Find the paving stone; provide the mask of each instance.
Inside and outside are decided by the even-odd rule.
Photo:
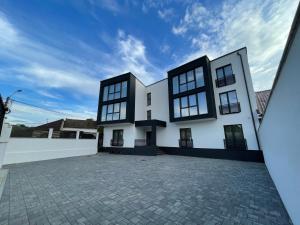
[[[290,221],[282,202],[264,164],[258,163],[188,157],[164,155],[154,157],[101,154],[93,156],[87,156],[10,165],[5,167],[9,169],[0,203],[0,225],[37,224],[65,225],[76,224],[82,225],[115,224],[153,224],[157,225],[162,224],[171,225],[182,224],[233,225],[237,224],[248,225],[267,225],[272,224],[291,225]]]

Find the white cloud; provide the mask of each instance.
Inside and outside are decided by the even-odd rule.
[[[243,0],[226,0],[221,7],[213,10],[209,10],[199,3],[188,6],[183,17],[179,22],[177,26],[173,26],[173,33],[176,35],[182,35],[190,41],[192,45],[196,50],[185,56],[185,60],[189,60],[206,54],[213,58],[234,50],[244,46],[248,47],[248,56],[255,90],[260,90],[270,88],[285,44],[290,27],[298,2],[297,0],[292,0],[288,1],[282,0],[268,0],[264,1],[256,0],[251,1]]]
[[[163,44],[160,48],[161,52],[165,54],[169,52],[170,52],[170,46],[167,44]]]
[[[168,8],[164,9],[158,10],[158,14],[160,18],[167,22],[168,21],[169,21],[174,17],[174,13],[175,13],[173,8]]]

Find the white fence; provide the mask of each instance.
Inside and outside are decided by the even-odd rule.
[[[0,147],[1,149],[3,145],[3,150],[0,149],[0,155],[2,151],[3,164],[9,164],[27,162],[44,160],[60,158],[77,156],[86,155],[92,155],[97,153],[98,134],[96,139],[79,139],[79,131],[77,131],[76,139],[52,138],[52,131],[50,130],[48,138],[9,138],[5,144],[5,145],[1,143]],[[1,154],[0,159],[1,160]],[[0,162],[1,167],[1,161]]]

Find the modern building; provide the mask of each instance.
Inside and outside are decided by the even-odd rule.
[[[104,127],[103,148],[106,150],[128,154],[154,154],[158,149],[169,152],[201,152],[210,150],[214,152],[221,150],[260,150],[257,136],[258,120],[255,94],[252,83],[248,62],[246,48],[242,48],[212,60],[205,56],[199,58],[168,71],[168,77],[150,85],[146,86],[131,73],[124,74],[101,81],[97,124]]]

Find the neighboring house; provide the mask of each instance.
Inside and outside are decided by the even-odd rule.
[[[76,132],[79,131],[79,136],[85,138],[83,137],[91,136],[91,135],[96,137],[97,130],[97,126],[96,121],[95,121],[91,119],[84,120],[70,119],[61,119],[56,121],[55,121],[44,124],[33,128],[33,137],[40,137],[45,130],[47,133],[50,128],[54,129],[53,130],[52,138],[58,138],[61,133],[61,132],[65,132],[66,135],[71,138],[75,138],[76,136]]]
[[[257,110],[259,120],[261,121],[262,118],[264,114],[268,100],[271,90],[263,90],[265,91],[260,91],[256,92],[256,96]]]
[[[155,83],[146,86],[132,74],[128,73],[101,81],[98,114],[98,125],[104,126],[104,133],[103,146],[105,150],[114,151],[127,154],[131,152],[144,154],[155,151],[159,148],[164,151],[199,150],[208,151],[227,149],[236,150],[260,150],[256,131],[259,124],[256,111],[255,93],[253,87],[248,63],[246,47],[235,51],[212,60],[204,56],[168,71],[168,77]]]

